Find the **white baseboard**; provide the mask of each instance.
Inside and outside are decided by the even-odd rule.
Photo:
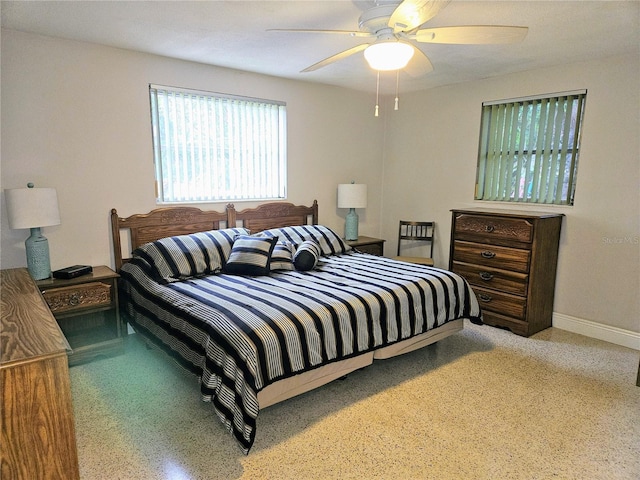
[[[640,350],[640,332],[636,332],[602,324],[596,322],[553,312],[552,325],[554,327],[619,345],[637,350]]]

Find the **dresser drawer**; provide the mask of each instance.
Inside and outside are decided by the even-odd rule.
[[[477,238],[481,241],[486,241],[491,242],[492,240],[513,241],[528,243],[532,243],[534,232],[534,227],[532,222],[525,218],[496,217],[492,216],[464,214],[459,214],[455,219],[455,234],[460,238]]]
[[[45,299],[50,308],[53,313],[58,313],[87,308],[106,306],[110,305],[112,300],[111,293],[111,285],[100,282],[93,282],[83,284],[49,289],[42,292]]]
[[[461,262],[474,264],[526,273],[529,271],[530,259],[531,254],[529,250],[483,244],[461,241],[455,241],[452,260],[456,262]]]
[[[511,317],[521,319],[525,319],[526,309],[526,298],[477,287],[473,287],[480,305],[482,309],[499,313]]]
[[[515,272],[459,262],[453,262],[452,271],[464,277],[472,285],[499,290],[504,292],[522,296],[526,296],[528,281],[528,275],[524,273]]]

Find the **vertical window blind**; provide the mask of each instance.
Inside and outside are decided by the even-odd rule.
[[[480,200],[568,205],[573,205],[577,173],[581,126],[586,96],[586,90],[541,97],[532,97],[483,104],[482,113],[475,198]]]
[[[179,203],[236,200],[257,200],[286,198],[286,104],[281,102],[150,85],[150,95],[154,157],[158,203]]]

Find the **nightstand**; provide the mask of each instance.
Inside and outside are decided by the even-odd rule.
[[[383,251],[385,239],[382,239],[364,236],[359,236],[357,240],[344,240],[347,244],[361,252],[381,256],[383,255]]]
[[[73,353],[69,354],[69,366],[81,363],[101,355],[110,355],[123,353],[126,330],[121,323],[118,301],[118,274],[106,266],[96,266],[92,272],[72,279],[58,279],[54,278],[37,281],[37,285],[72,349]]]

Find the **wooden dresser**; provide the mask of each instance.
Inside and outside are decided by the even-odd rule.
[[[20,268],[0,271],[0,303],[1,311],[0,350],[0,385],[2,393],[1,413],[0,478],[16,480],[49,479],[79,479],[79,474],[75,430],[67,356],[69,346],[56,321],[27,270]]]
[[[464,276],[473,287],[483,311],[484,322],[490,325],[504,327],[519,335],[528,336],[551,326],[553,309],[556,271],[562,214],[543,213],[503,210],[468,209],[452,211],[451,244],[449,270]]]

